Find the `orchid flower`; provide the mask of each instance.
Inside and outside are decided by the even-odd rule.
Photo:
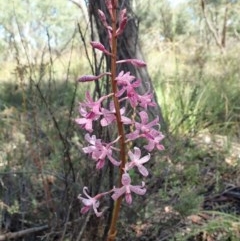
[[[100,122],[102,126],[107,126],[111,124],[112,122],[116,121],[116,117],[115,112],[116,114],[115,108],[113,102],[111,102],[110,105],[109,110],[104,108],[101,109],[101,111],[103,115],[103,117]],[[125,109],[124,107],[120,109],[121,119],[121,120],[123,123],[124,124],[132,124],[132,120],[129,118],[122,115],[125,113]]]
[[[164,139],[164,135],[159,131],[155,130],[151,130],[148,134],[143,135],[144,138],[145,136],[146,140],[147,138],[148,144],[143,147],[150,152],[156,147],[159,150],[163,150],[165,149],[163,145],[158,142],[162,141]]]
[[[146,177],[149,173],[147,169],[142,165],[150,160],[150,154],[147,155],[141,158],[141,151],[138,147],[134,147],[134,153],[130,151],[129,150],[128,155],[131,160],[131,162],[127,163],[124,170],[127,171],[131,169],[135,166],[136,166],[141,174]]]
[[[159,117],[158,117],[152,121],[148,123],[148,116],[146,112],[145,111],[141,111],[139,114],[141,121],[141,123],[137,122],[135,122],[135,127],[137,129],[133,132],[126,135],[129,140],[134,140],[141,136],[144,137],[148,138],[147,134],[152,130],[155,130],[151,128],[157,125],[159,120]]]
[[[98,208],[100,204],[98,200],[102,195],[99,194],[94,197],[89,196],[87,192],[88,188],[86,187],[84,187],[83,190],[84,195],[88,198],[83,198],[81,195],[81,193],[78,197],[78,199],[80,199],[85,206],[81,209],[81,213],[84,214],[88,212],[92,207],[97,217],[100,217],[102,214],[102,212],[100,212],[96,209]]]
[[[105,165],[105,161],[107,157],[113,165],[118,166],[122,164],[115,159],[114,159],[112,155],[113,155],[112,151],[113,147],[113,144],[117,142],[118,141],[120,137],[119,137],[113,141],[107,144],[103,144],[101,141],[101,139],[97,139],[95,135],[94,134],[91,138],[88,132],[85,136],[85,140],[89,142],[91,145],[83,148],[83,152],[87,154],[91,154],[91,157],[97,162],[96,167],[97,169],[101,169]]]
[[[84,103],[80,103],[79,112],[82,117],[83,118],[76,118],[75,121],[78,124],[83,128],[90,132],[94,131],[93,130],[92,128],[93,122],[94,121],[98,120],[102,113],[100,110],[102,103],[103,100],[110,96],[111,96],[111,94],[107,96],[102,96],[99,100],[95,101],[94,102],[90,95],[90,94],[87,90],[86,95],[86,100]]]
[[[131,192],[133,192],[139,195],[144,195],[146,192],[145,184],[143,181],[141,186],[139,185],[133,186],[135,185],[131,185],[131,179],[128,173],[123,173],[121,181],[123,186],[119,188],[115,188],[113,189],[114,193],[111,197],[114,199],[112,200],[117,200],[118,198],[124,194],[125,194],[125,199],[128,204],[130,204],[132,203],[132,199]]]
[[[131,85],[131,83],[136,77],[131,75],[130,72],[123,73],[125,72],[123,71],[121,71],[118,75],[115,80],[116,80],[118,85],[121,86]]]

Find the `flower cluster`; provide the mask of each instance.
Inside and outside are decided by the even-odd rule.
[[[116,201],[123,196],[128,204],[132,204],[132,193],[143,195],[147,192],[144,181],[139,185],[131,185],[132,181],[129,172],[132,169],[137,170],[144,178],[150,174],[144,164],[148,162],[151,157],[150,153],[144,156],[141,155],[141,149],[135,146],[126,153],[122,152],[126,149],[124,145],[129,142],[142,138],[145,142],[144,149],[151,153],[154,149],[161,150],[165,149],[160,143],[164,137],[159,129],[159,119],[157,116],[154,120],[149,121],[148,112],[148,108],[156,105],[153,101],[153,93],[149,90],[146,94],[140,95],[137,90],[141,84],[141,80],[132,75],[128,72],[121,71],[114,77],[114,71],[109,72],[103,73],[97,76],[91,75],[86,75],[79,78],[78,82],[100,81],[99,79],[107,75],[112,78],[112,93],[101,97],[95,102],[88,91],[86,94],[86,101],[79,104],[79,111],[80,117],[74,120],[79,126],[87,131],[85,139],[88,144],[83,148],[83,152],[90,156],[96,163],[96,169],[102,169],[108,162],[118,168],[120,168],[121,184],[119,187],[114,187],[109,191],[95,195],[97,196],[92,197],[87,193],[87,187],[83,188],[84,197],[78,195],[84,206],[80,212],[84,214],[92,208],[97,216],[101,216],[102,212],[97,211],[100,205],[100,200],[104,195],[111,194],[112,199]],[[112,27],[108,23],[105,14],[100,10],[98,11],[99,17],[108,34],[110,45],[110,50],[100,43],[95,41],[91,42],[91,46],[96,49],[111,57],[112,61],[115,61],[115,66],[121,64],[130,64],[139,68],[147,66],[144,61],[136,59],[117,60],[117,56],[111,41],[121,35],[125,28],[127,21],[126,9],[119,11],[118,24],[119,27],[114,32]],[[115,124],[118,128],[118,136],[112,141],[108,143],[97,137],[98,132],[93,134],[93,123],[98,121],[102,127],[107,127]],[[125,115],[125,108],[120,108],[121,101],[128,101],[130,105],[136,112],[135,119],[129,118]],[[114,1],[106,0],[106,5],[112,19],[114,18],[113,10],[117,7],[112,5]],[[109,108],[104,107],[104,101],[110,98]],[[123,160],[123,156],[127,156],[126,160]],[[129,134],[127,130],[132,129]],[[128,126],[125,131],[124,126]],[[125,132],[119,131],[123,129]],[[121,141],[124,140],[123,145]]]

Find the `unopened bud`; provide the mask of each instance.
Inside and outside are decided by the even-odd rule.
[[[127,18],[123,18],[121,22],[120,21],[120,25],[116,32],[116,36],[120,35],[120,33],[121,35],[124,30],[127,23]]]
[[[91,43],[92,47],[97,49],[103,52],[108,55],[111,55],[111,53],[105,49],[104,45],[101,44],[101,43],[94,41],[89,42]]]
[[[124,60],[120,60],[116,62],[117,64],[122,63],[130,63],[135,66],[138,67],[146,67],[146,63],[144,61],[137,59],[128,59]]]

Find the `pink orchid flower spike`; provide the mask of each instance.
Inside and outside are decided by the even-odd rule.
[[[128,155],[131,160],[131,162],[127,163],[125,167],[125,171],[127,171],[131,169],[135,166],[137,167],[139,171],[144,177],[148,176],[149,172],[148,171],[143,165],[145,163],[149,161],[150,159],[150,154],[147,155],[141,158],[141,151],[138,147],[134,147],[134,153],[130,151],[129,150]]]
[[[125,199],[128,204],[130,204],[132,203],[132,199],[131,192],[133,192],[139,195],[144,195],[146,192],[146,188],[144,188],[145,184],[143,181],[141,186],[139,185],[133,186],[135,185],[131,185],[131,179],[128,173],[123,173],[121,181],[123,186],[119,188],[115,188],[113,189],[114,193],[111,197],[116,201],[118,198],[124,194],[125,194]]]
[[[100,194],[99,194],[94,197],[89,196],[87,192],[88,188],[86,187],[84,187],[83,190],[84,195],[88,198],[85,198],[81,197],[81,193],[78,197],[78,199],[80,199],[85,206],[81,209],[81,213],[84,214],[88,212],[92,207],[94,211],[94,213],[95,213],[97,217],[99,217],[101,216],[103,212],[98,212],[97,208],[98,208],[100,204],[98,200],[99,199],[103,196]]]

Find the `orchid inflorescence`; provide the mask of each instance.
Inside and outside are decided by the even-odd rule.
[[[154,149],[163,150],[164,148],[160,143],[164,136],[159,130],[159,118],[149,121],[148,112],[148,108],[156,105],[153,101],[153,94],[150,90],[142,96],[136,91],[141,84],[141,80],[132,75],[128,72],[120,71],[117,75],[116,70],[116,66],[120,64],[132,64],[133,66],[141,68],[146,66],[144,61],[136,59],[117,60],[117,51],[116,45],[118,36],[122,34],[127,24],[127,18],[126,9],[120,10],[117,19],[117,0],[106,0],[106,5],[112,21],[112,27],[108,23],[105,14],[100,10],[98,10],[99,17],[108,34],[110,46],[110,50],[100,43],[95,41],[91,42],[91,46],[96,49],[111,57],[111,72],[103,73],[97,76],[91,75],[86,75],[78,78],[78,82],[100,81],[103,76],[110,76],[111,80],[112,93],[104,96],[95,101],[91,97],[89,92],[86,92],[86,102],[80,103],[79,108],[80,117],[75,120],[77,124],[88,132],[85,136],[85,140],[89,144],[83,148],[83,152],[89,155],[96,163],[96,167],[98,170],[103,168],[108,161],[113,165],[119,169],[120,179],[119,187],[114,187],[109,191],[95,195],[97,196],[92,197],[87,193],[87,187],[83,187],[84,198],[80,194],[78,198],[82,201],[84,207],[80,210],[83,214],[93,209],[97,217],[103,215],[98,209],[100,205],[100,200],[103,196],[111,194],[112,200],[117,201],[125,195],[125,199],[128,204],[132,204],[132,193],[143,195],[147,192],[144,181],[139,185],[131,185],[130,169],[138,170],[142,176],[147,177],[149,173],[144,164],[150,160],[150,152],[145,156],[141,156],[141,151],[139,147],[134,146],[132,150],[125,151],[127,143],[142,138],[146,141],[143,148],[149,152],[153,151]],[[96,133],[93,134],[93,122],[99,121],[102,127],[117,125],[118,135],[114,140],[108,143],[97,137]],[[136,113],[135,118],[127,118],[126,111],[125,107],[120,107],[120,103],[124,103],[127,101]],[[110,98],[109,108],[106,108],[103,102]]]

